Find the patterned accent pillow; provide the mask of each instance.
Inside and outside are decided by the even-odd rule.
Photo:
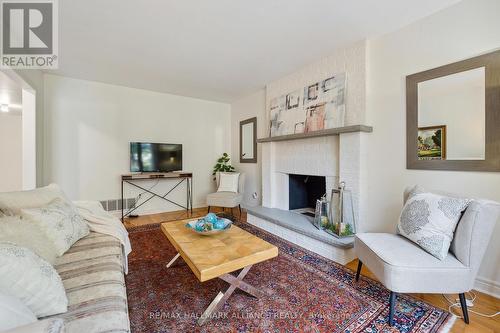
[[[419,245],[423,249],[442,261],[447,256],[450,245],[453,239],[454,231],[462,215],[462,213],[468,206],[471,200],[463,198],[454,198],[432,193],[425,193],[420,189],[417,191],[412,191],[400,215],[398,226],[398,233]]]
[[[54,244],[57,251],[57,255],[61,257],[75,242],[89,234],[89,227],[82,217],[78,213],[74,206],[70,203],[60,199],[56,199],[48,205],[44,207],[38,208],[22,209],[21,214],[22,218],[36,224]]]
[[[43,317],[62,313],[67,311],[68,302],[62,280],[54,268],[47,262],[30,250],[9,242],[0,242],[0,292],[6,294],[16,297],[34,313],[38,317]]]
[[[4,192],[0,192],[0,209],[4,215],[9,216],[20,215],[21,209],[33,208],[37,208],[45,206],[58,198],[65,201],[70,202],[70,201],[57,184],[51,184],[47,186],[26,191]]]
[[[58,255],[54,244],[42,231],[39,227],[28,221],[18,216],[9,216],[1,217],[0,215],[0,241],[8,241],[29,249],[51,264],[54,264]]]

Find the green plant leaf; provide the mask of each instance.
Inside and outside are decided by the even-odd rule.
[[[230,159],[229,155],[227,153],[223,153],[221,157],[218,158],[216,163],[213,168],[213,172],[212,175],[216,175],[217,172],[232,172],[236,169],[229,163]],[[213,179],[216,180],[215,176]]]

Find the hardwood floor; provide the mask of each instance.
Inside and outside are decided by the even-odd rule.
[[[136,227],[150,224],[154,224],[162,222],[174,221],[179,220],[204,216],[207,214],[207,206],[202,208],[194,208],[192,214],[185,211],[185,210],[156,214],[140,216],[136,218],[125,218],[124,224],[126,228]],[[210,210],[215,213],[224,211],[222,210],[224,209],[215,207]],[[239,212],[237,208],[233,209],[233,213],[235,216],[239,216]],[[246,212],[243,212],[241,219],[242,221],[246,221]],[[226,209],[226,213],[230,211],[230,209]]]
[[[457,318],[450,332],[455,333],[500,333],[500,316],[489,318],[483,317],[469,312],[470,324],[466,325],[461,318]],[[193,215],[184,211],[179,211],[150,215],[141,216],[136,218],[126,218],[124,224],[128,228],[163,222],[179,220],[194,217],[200,217],[207,214],[207,208],[198,208],[193,210]],[[474,290],[477,297],[474,303],[474,307],[469,309],[482,313],[490,314],[500,311],[500,300],[489,295]],[[415,297],[442,309],[448,309],[448,304],[441,294],[411,294]],[[374,275],[363,265],[361,273],[365,276],[375,279]],[[345,266],[354,271],[356,270],[358,261],[354,260]],[[460,308],[456,308],[452,310],[455,314],[460,316],[461,312]],[[244,211],[241,217],[241,221],[246,222],[246,214]],[[221,208],[214,208],[211,212],[222,212]],[[451,299],[457,299],[458,295],[447,295]],[[235,208],[232,213],[238,216],[239,212]]]

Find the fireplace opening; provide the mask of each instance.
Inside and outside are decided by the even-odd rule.
[[[315,208],[316,204],[316,200],[320,199],[326,193],[326,178],[322,176],[299,175],[293,174],[289,174],[289,210],[298,212],[307,216],[314,217]]]

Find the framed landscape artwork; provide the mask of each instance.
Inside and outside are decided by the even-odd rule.
[[[419,127],[418,130],[417,146],[418,148],[418,160],[446,160],[446,125],[441,125],[439,126],[423,127]]]

